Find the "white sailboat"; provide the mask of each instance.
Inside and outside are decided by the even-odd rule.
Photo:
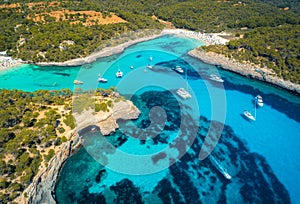
[[[146,67],[150,69],[152,69],[154,67],[148,64]]]
[[[254,103],[254,117],[248,110],[244,110],[244,112],[243,112],[245,117],[249,119],[250,120],[255,121],[256,119],[256,103]]]
[[[123,76],[123,72],[119,69],[116,73],[116,77],[119,78],[121,78]]]
[[[209,76],[211,77],[209,78],[210,80],[222,83],[225,81],[223,79],[216,75],[213,74]]]
[[[77,85],[79,85],[83,84],[83,82],[79,80],[74,80],[73,83]]]
[[[263,107],[263,100],[261,96],[259,95],[258,94],[255,98],[255,104],[256,102],[259,107]]]
[[[118,71],[116,72],[116,76],[117,78],[121,78],[123,76],[123,72],[120,70],[120,66],[118,64]]]
[[[172,69],[180,74],[183,74],[184,72],[184,71],[181,67],[177,65],[174,69],[173,67]]]
[[[191,96],[189,92],[182,87],[177,90],[176,91],[176,92],[181,98],[186,99],[191,98]],[[187,75],[187,71],[185,71],[185,75],[186,85],[188,88]]]
[[[101,74],[98,74],[98,80],[97,81],[101,83],[105,83],[109,81],[105,78],[101,77]]]
[[[98,82],[103,83],[109,82],[108,81],[108,80],[102,77],[99,77],[98,80]]]

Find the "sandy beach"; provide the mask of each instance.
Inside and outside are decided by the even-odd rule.
[[[4,70],[7,69],[23,64],[23,61],[19,59],[13,59],[12,57],[4,56],[0,56],[0,70]]]
[[[184,29],[165,29],[163,30],[146,30],[135,32],[129,32],[126,34],[117,38],[105,42],[89,56],[70,60],[63,62],[42,62],[36,63],[36,65],[43,66],[78,66],[94,62],[99,58],[106,57],[123,52],[127,48],[138,43],[150,40],[166,35],[175,35],[181,37],[193,38],[202,42],[206,45],[223,45],[230,41],[222,37],[229,34],[223,33],[204,33],[186,30]],[[295,84],[289,81],[285,81],[273,74],[271,70],[266,68],[255,67],[249,64],[240,63],[221,55],[214,53],[208,53],[195,49],[189,52],[189,55],[199,59],[207,64],[220,65],[224,69],[234,72],[247,77],[257,79],[285,89],[295,93],[300,94],[300,84]],[[0,70],[6,69],[24,63],[22,60],[17,60],[7,57],[0,56],[0,63],[2,58],[5,60],[6,66],[0,67]]]
[[[150,34],[152,33],[156,33],[154,32],[158,30],[153,30],[153,32],[146,31],[148,32],[144,34],[145,36],[139,38],[133,39],[135,34],[136,35],[140,35],[135,33],[131,35],[127,35],[122,38],[114,39],[113,39],[103,43],[106,44],[115,44],[118,42],[116,41],[123,42],[123,43],[113,46],[104,47],[102,50],[100,46],[97,50],[87,57],[74,59],[63,62],[44,62],[36,63],[36,65],[43,66],[78,66],[94,62],[95,61],[99,58],[110,56],[116,54],[123,52],[126,48],[131,46],[132,45],[145,41],[151,40],[162,36],[165,35],[164,31],[161,32],[157,34]]]
[[[124,41],[124,43],[113,46],[104,47],[103,49],[100,48],[90,55],[84,58],[79,58],[70,60],[63,62],[44,62],[36,63],[36,65],[43,66],[78,66],[94,62],[99,58],[105,57],[120,53],[125,49],[135,44],[146,41],[150,40],[166,35],[176,35],[182,37],[186,37],[195,39],[203,42],[207,45],[216,44],[226,44],[229,40],[219,37],[220,33],[203,33],[185,30],[183,29],[165,29],[160,32],[157,30],[150,31],[146,29],[145,33],[141,32],[139,34],[133,33],[117,39],[120,42]],[[115,44],[117,43],[115,39],[111,39],[108,44]],[[141,34],[142,33],[143,37],[133,39],[135,34],[135,36]]]

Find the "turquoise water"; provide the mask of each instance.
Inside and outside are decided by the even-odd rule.
[[[102,163],[106,159],[112,162],[105,168],[89,155],[97,156],[103,147],[103,138],[97,133],[86,132],[83,136],[85,140],[85,147],[68,160],[61,173],[61,178],[58,183],[56,195],[59,203],[94,201],[111,203],[114,199],[119,202],[126,198],[147,203],[171,202],[192,203],[202,202],[209,203],[220,201],[232,203],[241,201],[271,203],[278,201],[288,203],[290,198],[292,203],[300,203],[300,197],[298,191],[300,166],[299,139],[300,125],[300,98],[277,88],[221,70],[185,55],[187,51],[200,45],[198,41],[170,36],[164,37],[134,45],[121,54],[97,60],[88,67],[41,67],[29,65],[0,72],[0,87],[10,89],[15,88],[30,91],[42,89],[80,88],[86,89],[115,86],[117,90],[135,103],[143,113],[138,120],[131,122],[120,121],[120,130],[106,138],[119,151],[134,155],[154,155],[171,146],[182,133],[194,136],[191,132],[186,132],[192,124],[186,124],[183,115],[201,116],[201,120],[195,122],[200,126],[193,145],[183,157],[169,168],[160,163],[157,173],[142,175],[132,175],[120,172],[138,170],[139,164],[124,161],[113,156],[116,150],[99,158]],[[221,138],[212,153],[233,177],[229,182],[216,169],[209,159],[199,161],[198,156],[207,134],[212,135],[215,141],[218,130],[222,128],[222,123],[226,123]],[[149,127],[150,121],[148,117],[151,107],[163,107],[166,115],[165,126],[149,132],[156,137],[148,138],[136,138],[138,131]],[[256,122],[248,122],[241,114],[246,109],[254,113],[252,100],[258,93],[264,98],[264,107],[256,109]],[[173,92],[180,87],[186,87],[192,94],[192,100],[182,101]],[[225,80],[224,87],[219,84],[211,82],[208,78],[211,73],[218,73]],[[177,74],[170,68],[180,65],[187,72],[187,76]],[[97,84],[98,73],[109,80],[107,84]],[[114,76],[119,67],[125,74],[121,80]],[[79,79],[85,83],[80,86],[73,86],[73,79]],[[144,67],[148,64],[154,65],[153,71]],[[170,151],[170,158],[177,157],[176,152]],[[150,169],[154,166],[148,165],[144,169]],[[221,122],[212,124],[211,120]],[[135,69],[129,69],[132,64]],[[188,107],[193,107],[190,113]]]

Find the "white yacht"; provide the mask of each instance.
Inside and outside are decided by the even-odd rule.
[[[83,82],[78,80],[74,80],[73,83],[77,85],[79,85],[83,84]]]
[[[218,76],[213,74],[212,75],[211,74],[209,79],[217,82],[223,83],[225,81]]]
[[[176,92],[181,98],[186,99],[191,98],[191,96],[189,92],[182,87],[177,90],[176,91]],[[185,78],[187,84],[188,82],[187,81],[187,72],[185,72]],[[188,88],[188,83],[187,85]]]
[[[256,102],[258,106],[263,107],[263,100],[261,96],[259,95],[258,94],[255,98],[255,102]]]
[[[121,78],[123,76],[123,72],[121,70],[120,72],[120,68],[116,73],[116,77],[119,78]]]
[[[132,65],[131,64],[130,69],[133,69],[135,67]]]
[[[245,110],[244,112],[244,116],[245,116],[249,119],[255,121],[256,119],[255,118],[249,111]]]
[[[99,72],[98,76],[98,80],[97,81],[101,83],[105,83],[109,81],[105,78],[101,77],[101,75]]]
[[[186,99],[191,98],[191,96],[188,91],[187,91],[183,88],[178,88],[180,89],[176,90],[176,92],[181,98]]]
[[[230,180],[232,178],[230,174],[228,173],[226,169],[224,169],[218,161],[211,155],[209,157],[212,163],[217,169],[226,179]]]
[[[173,70],[181,74],[185,73],[184,72],[184,70],[179,66],[174,67],[176,68],[172,68]]]
[[[98,78],[98,82],[105,83],[109,81],[105,78],[101,77],[100,77]]]
[[[151,55],[149,59],[151,62],[153,59]]]
[[[152,69],[153,67],[154,66],[148,65],[147,64],[147,68]]]

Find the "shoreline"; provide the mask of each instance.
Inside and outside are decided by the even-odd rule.
[[[6,53],[5,51],[5,55],[0,55],[0,71],[3,71],[8,69],[17,67],[24,64],[26,63],[20,59],[13,59],[13,58],[6,55]]]
[[[218,35],[228,35],[225,33],[204,33],[186,30],[184,29],[164,29],[159,32],[161,33],[154,34],[156,30],[148,30],[144,32],[150,32],[150,35],[146,34],[145,36],[137,38],[132,40],[131,38],[135,35],[142,34],[137,32],[129,33],[129,36],[124,36],[125,42],[122,43],[115,46],[111,46],[111,42],[115,39],[107,40],[109,41],[108,45],[98,51],[97,50],[91,54],[85,57],[81,58],[77,58],[69,60],[62,62],[42,62],[32,63],[27,61],[23,61],[20,59],[15,59],[10,58],[18,63],[11,66],[5,67],[0,69],[0,70],[4,70],[25,64],[31,64],[39,66],[60,66],[58,67],[65,66],[79,66],[91,63],[95,61],[100,58],[107,57],[112,55],[121,53],[127,48],[138,43],[147,41],[151,40],[167,35],[175,35],[181,37],[186,37],[190,38],[195,39],[204,43],[204,45],[226,44],[229,40],[221,37]],[[129,42],[128,40],[129,37]]]
[[[196,48],[196,49],[189,51],[187,54],[202,61],[205,63],[221,67],[222,69],[239,74],[246,77],[264,82],[283,89],[297,95],[300,95],[300,85],[293,83],[289,81],[286,81],[278,77],[270,70],[266,68],[263,69],[249,64],[237,62],[237,61],[227,58],[223,55],[210,52],[201,51]]]
[[[116,54],[122,53],[127,48],[138,43],[155,39],[167,35],[175,35],[181,37],[193,38],[202,42],[206,45],[223,45],[230,41],[220,36],[229,35],[226,33],[204,33],[186,30],[184,29],[163,29],[158,33],[154,34],[156,30],[148,30],[140,33],[136,32],[130,33],[124,37],[116,40],[125,39],[123,43],[113,46],[111,45],[114,39],[110,40],[108,44],[102,49],[100,48],[87,57],[74,59],[63,62],[45,62],[33,63],[34,65],[43,66],[79,66],[91,63],[102,57],[107,57]],[[295,94],[300,95],[300,85],[282,79],[276,76],[267,68],[262,69],[262,68],[253,66],[253,65],[237,62],[222,55],[210,52],[206,52],[198,50],[196,48],[188,52],[189,55],[202,61],[208,64],[219,66],[223,69],[239,74],[243,76],[264,82],[286,90]],[[11,59],[19,63],[14,65],[0,69],[0,71],[26,64],[30,64],[30,63],[16,59]],[[135,37],[140,34],[144,37]]]
[[[60,177],[60,173],[66,161],[82,147],[84,139],[82,137],[83,133],[86,132],[95,131],[92,129],[96,128],[103,136],[107,136],[113,132],[118,128],[117,120],[120,119],[126,120],[135,119],[140,115],[139,109],[130,101],[126,100],[126,101],[115,102],[113,108],[108,112],[100,112],[95,115],[94,116],[93,111],[85,111],[80,115],[75,116],[76,120],[76,128],[70,131],[70,139],[66,142],[61,145],[59,151],[51,159],[46,167],[43,167],[33,179],[30,185],[23,191],[21,195],[14,200],[15,202],[20,203],[32,203],[36,204],[41,203],[57,203],[56,199],[55,190],[58,181]],[[92,118],[92,120],[86,121],[86,118]]]
[[[44,62],[34,63],[35,65],[42,66],[79,66],[91,63],[95,61],[100,58],[107,57],[112,55],[121,53],[127,48],[138,43],[147,41],[151,40],[167,35],[176,35],[180,37],[185,37],[192,38],[198,40],[202,42],[206,45],[219,44],[226,44],[229,40],[218,36],[223,33],[204,33],[191,31],[183,29],[163,29],[160,33],[152,35],[146,36],[125,42],[116,46],[110,46],[106,47],[99,51],[94,52],[88,56],[83,58],[78,58],[70,60],[63,62]],[[129,36],[125,36],[125,38],[127,37]],[[111,39],[112,41],[115,39]]]
[[[112,55],[121,53],[127,48],[133,45],[141,42],[148,41],[153,39],[158,38],[164,35],[165,35],[163,30],[161,33],[149,36],[147,36],[128,41],[124,43],[111,47],[106,47],[99,51],[94,52],[88,56],[83,58],[79,58],[73,59],[63,62],[42,62],[34,63],[35,65],[42,66],[79,66],[91,63],[95,61],[100,58],[107,57]]]

